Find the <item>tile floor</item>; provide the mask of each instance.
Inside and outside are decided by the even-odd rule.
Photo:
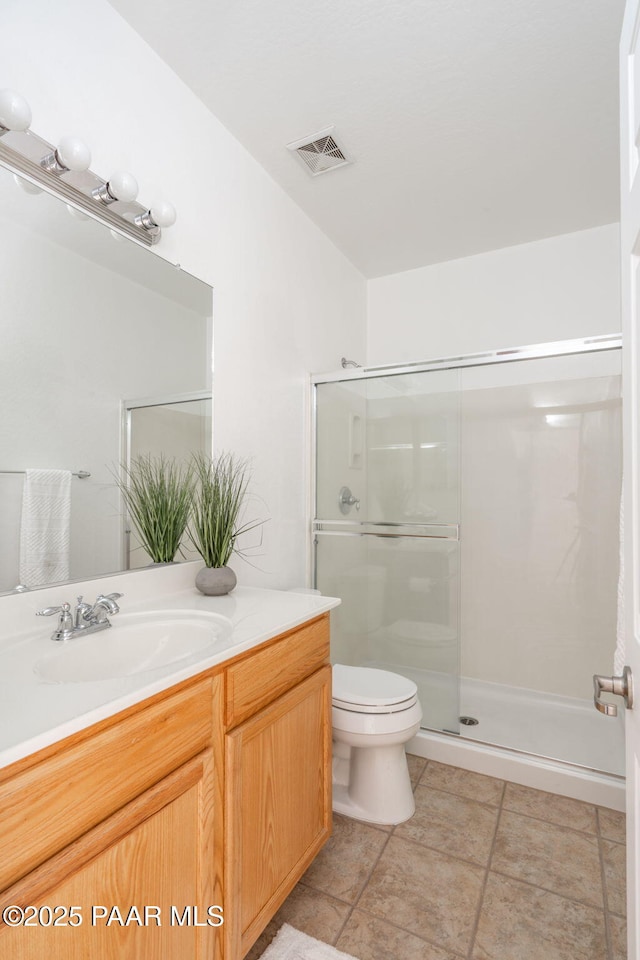
[[[416,757],[408,757],[416,798],[416,813],[409,822],[395,827],[376,827],[335,815],[334,834],[245,959],[257,960],[284,921],[363,960],[625,960],[625,817],[620,813]]]

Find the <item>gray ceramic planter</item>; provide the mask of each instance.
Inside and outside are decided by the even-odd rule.
[[[231,568],[227,566],[221,567],[204,567],[198,573],[195,580],[195,584],[198,590],[202,593],[209,596],[218,596],[227,594],[235,588],[237,581],[236,575]]]

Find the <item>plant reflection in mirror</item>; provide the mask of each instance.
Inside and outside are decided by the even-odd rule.
[[[174,560],[186,528],[193,499],[194,481],[194,470],[192,464],[186,464],[164,456],[140,455],[132,460],[130,464],[121,464],[121,473],[117,480],[131,520],[143,547],[155,563],[166,563]]]

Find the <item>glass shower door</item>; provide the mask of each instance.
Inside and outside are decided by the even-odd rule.
[[[461,517],[465,534],[463,543],[461,709],[480,721],[464,735],[489,743],[616,774],[624,772],[624,717],[607,718],[593,709],[593,673],[612,673],[616,635],[621,469],[621,354],[616,349],[467,368],[461,372]]]
[[[316,387],[316,518],[314,522],[315,586],[325,594],[339,596],[343,602],[333,616],[332,657],[335,662],[384,668],[403,674],[417,683],[426,727],[459,732],[459,501],[459,373],[456,369],[319,383]]]

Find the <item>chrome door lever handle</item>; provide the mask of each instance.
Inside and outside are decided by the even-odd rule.
[[[631,668],[625,665],[622,676],[606,677],[598,675],[593,675],[594,687],[594,705],[599,711],[607,716],[617,716],[618,710],[616,705],[604,702],[600,699],[601,693],[609,693],[623,697],[626,709],[633,709],[633,685]]]

